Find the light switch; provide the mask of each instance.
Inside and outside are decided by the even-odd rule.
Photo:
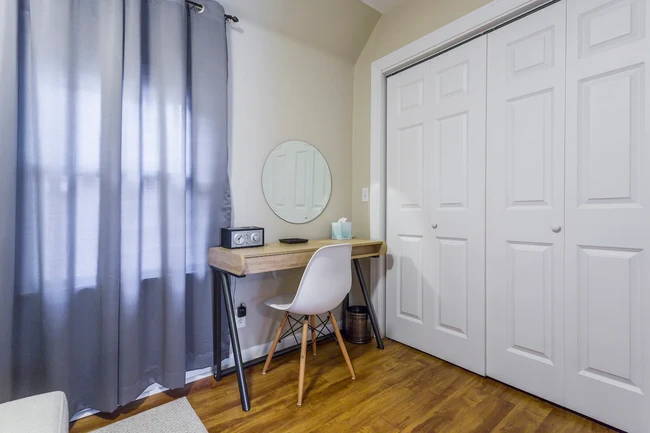
[[[362,190],[362,202],[368,202],[369,200],[369,191],[368,187],[363,187]]]

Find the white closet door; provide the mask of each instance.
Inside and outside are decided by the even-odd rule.
[[[488,35],[488,60],[487,231],[487,375],[559,404],[564,402],[564,232],[564,173],[565,33],[566,5],[563,1],[514,22]]]
[[[566,199],[566,406],[594,418],[631,432],[649,432],[650,427],[648,420],[650,383],[650,218],[650,57],[650,4],[643,0],[568,0]]]
[[[387,336],[391,338],[481,374],[485,372],[484,268],[485,186],[485,119],[486,41],[483,37],[389,78],[387,100],[387,234],[389,250],[387,278]]]
[[[486,137],[485,120],[486,98],[486,37],[480,37],[433,59],[431,65],[433,102],[431,108],[433,127],[432,147],[425,181],[429,183],[431,199],[428,230],[431,234],[429,245],[430,260],[423,270],[425,280],[429,281],[433,290],[432,316],[434,327],[429,331],[436,356],[482,375],[485,375],[485,155]]]
[[[387,238],[388,250],[386,295],[387,299],[386,330],[387,337],[429,353],[433,352],[432,342],[429,337],[433,324],[431,309],[433,298],[430,283],[423,278],[423,269],[429,261],[427,244],[430,236],[428,228],[428,197],[425,181],[425,170],[428,166],[431,128],[427,110],[431,110],[431,82],[430,61],[418,65],[389,78],[387,82]]]

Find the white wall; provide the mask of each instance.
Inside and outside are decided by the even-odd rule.
[[[266,242],[274,242],[283,237],[325,238],[330,235],[331,222],[351,214],[351,191],[352,169],[351,165],[353,62],[331,55],[259,26],[240,15],[238,25],[229,24],[229,35],[231,123],[230,133],[231,153],[231,183],[235,226],[257,225],[265,228]],[[303,140],[317,147],[328,162],[332,175],[332,197],[325,211],[312,222],[300,225],[290,224],[279,219],[268,206],[262,193],[261,178],[265,159],[275,146],[287,140]],[[238,331],[244,354],[253,352],[245,350],[271,341],[282,316],[262,303],[265,299],[278,293],[295,291],[303,270],[296,270],[249,276],[235,281],[235,299],[237,304],[244,301],[248,308],[246,327]]]

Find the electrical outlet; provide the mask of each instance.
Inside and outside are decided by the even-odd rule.
[[[237,328],[244,328],[246,325],[246,318],[245,316],[243,317],[237,317],[236,320],[236,324]]]
[[[369,200],[369,191],[368,187],[363,187],[362,190],[362,202],[368,202]]]

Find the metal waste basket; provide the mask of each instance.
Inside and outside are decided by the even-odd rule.
[[[371,325],[369,318],[368,309],[366,306],[349,306],[346,311],[345,318],[345,337],[348,342],[355,344],[364,344],[368,343],[372,340]]]

